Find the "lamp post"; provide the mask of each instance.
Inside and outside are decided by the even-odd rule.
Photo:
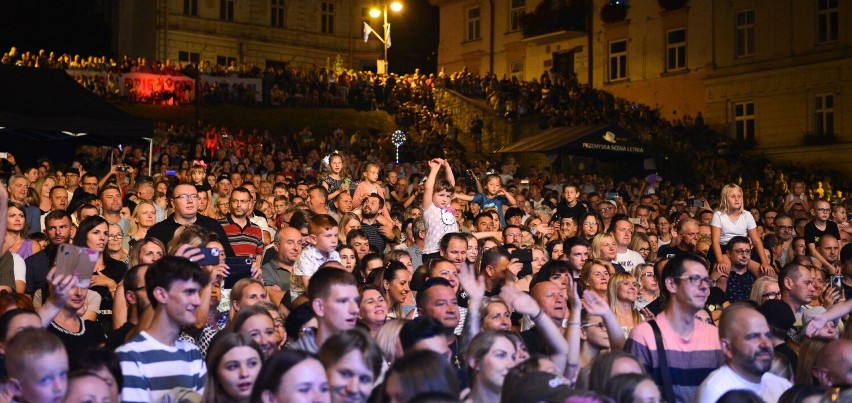
[[[369,15],[373,18],[378,18],[380,15],[383,16],[383,35],[379,35],[367,22],[364,22],[365,33],[364,38],[366,43],[370,33],[373,33],[382,43],[384,46],[384,56],[383,61],[385,74],[389,73],[388,62],[388,49],[391,45],[390,30],[390,24],[388,21],[388,9],[394,12],[398,12],[402,10],[403,6],[402,2],[398,1],[388,1],[386,0],[382,2],[382,9],[375,7],[369,11]]]

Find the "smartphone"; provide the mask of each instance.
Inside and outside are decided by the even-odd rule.
[[[201,251],[204,257],[196,263],[200,265],[215,265],[219,264],[220,260],[219,253],[219,249],[215,248],[208,248],[204,247],[206,248],[201,248]]]
[[[95,266],[100,256],[100,253],[92,249],[77,246],[69,244],[60,244],[58,250],[55,265],[59,274],[68,275],[78,274],[78,279],[76,286],[82,288],[88,288],[91,284],[91,278],[94,272]]]
[[[630,222],[635,225],[641,225],[641,220],[638,218],[629,218],[629,222]]]
[[[843,286],[842,284],[842,280],[843,276],[839,275],[835,275],[831,276],[830,281],[831,285],[840,291],[842,291]]]
[[[666,259],[671,259],[675,257],[675,254],[667,254],[666,257]]]
[[[520,184],[528,184],[531,182],[527,179],[522,179],[521,181],[520,179]]]
[[[176,176],[176,171],[174,170],[166,170],[165,173],[166,176],[170,176],[172,177]]]
[[[704,203],[703,200],[698,200],[694,199],[690,201],[690,206],[693,207],[697,207],[699,208],[704,207]]]
[[[6,152],[0,152],[0,159],[6,159],[8,157],[8,153]]]
[[[227,257],[225,262],[229,270],[229,275],[224,280],[223,289],[229,289],[233,288],[234,284],[241,279],[251,277],[251,267],[254,260],[249,257]]]
[[[517,277],[520,278],[528,275],[532,275],[532,269],[531,265],[532,257],[532,251],[528,249],[515,249],[510,255],[510,261],[514,259],[518,259],[518,262],[522,263],[522,269],[518,272]]]
[[[606,199],[609,200],[614,200],[618,199],[619,195],[617,192],[607,192],[606,195]]]

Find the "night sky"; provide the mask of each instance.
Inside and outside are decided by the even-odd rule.
[[[21,51],[36,51],[40,49],[70,54],[115,56],[110,48],[110,30],[109,21],[107,17],[110,0],[0,0],[0,51],[6,52],[14,45]],[[404,0],[404,9],[399,13],[390,13],[390,19],[393,46],[389,50],[389,61],[392,71],[399,73],[408,73],[419,67],[423,73],[436,72],[438,35],[438,9],[429,5],[427,0]],[[373,28],[381,30],[381,25]]]

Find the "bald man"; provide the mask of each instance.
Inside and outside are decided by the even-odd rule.
[[[284,227],[276,233],[274,241],[272,245],[275,252],[273,259],[261,267],[263,283],[266,287],[271,301],[277,304],[289,295],[291,278],[294,264],[298,256],[302,249],[301,241],[302,237],[298,229],[291,227]],[[282,302],[289,303],[289,298]]]
[[[724,311],[719,324],[719,333],[722,352],[725,358],[725,365],[710,373],[699,387],[696,401],[700,403],[715,403],[725,392],[742,389],[749,390],[760,396],[767,403],[777,402],[782,393],[792,386],[790,381],[769,372],[773,357],[772,335],[764,316],[751,306],[737,303],[730,306]]]
[[[818,355],[812,373],[818,380],[820,385],[827,388],[840,385],[852,385],[852,341],[842,339],[835,340],[825,345]]]

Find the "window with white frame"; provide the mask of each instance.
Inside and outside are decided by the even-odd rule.
[[[755,132],[755,107],[753,102],[749,101],[750,102],[741,102],[733,104],[734,120],[734,135],[737,140],[754,140]]]
[[[744,57],[753,55],[755,52],[755,13],[754,9],[749,9],[747,10],[743,10],[736,13],[735,50],[735,57]]]
[[[667,48],[666,59],[666,71],[674,71],[686,69],[686,48],[687,44],[686,37],[686,29],[680,28],[682,29],[671,30],[666,33],[666,44]]]
[[[234,14],[235,0],[220,0],[220,19],[226,21],[234,21]]]
[[[817,43],[826,43],[838,41],[838,0],[817,0]]]
[[[471,41],[476,40],[481,38],[481,11],[480,7],[474,7],[466,10],[467,31],[466,34],[467,41]]]
[[[276,27],[284,27],[285,21],[285,15],[284,0],[271,0],[271,26]]]
[[[834,135],[834,112],[834,100],[832,94],[820,94],[815,97],[814,112],[814,134],[819,135]]]
[[[321,5],[321,33],[332,34],[334,33],[335,5],[335,4],[331,2],[323,1]]]
[[[522,29],[521,20],[524,14],[525,10],[525,4],[526,0],[511,0],[510,17],[510,31],[517,31]]]
[[[617,40],[609,43],[609,81],[615,81],[622,80],[627,78],[627,40]]]

